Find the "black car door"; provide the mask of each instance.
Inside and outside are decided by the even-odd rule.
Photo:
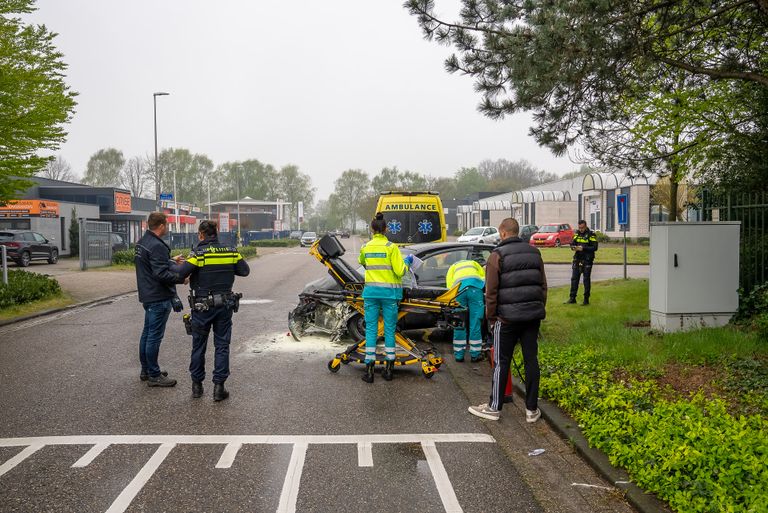
[[[51,244],[47,240],[47,239],[40,234],[35,232],[32,233],[35,240],[36,254],[36,258],[49,258],[51,255]]]

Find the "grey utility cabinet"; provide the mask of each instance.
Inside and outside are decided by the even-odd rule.
[[[728,323],[738,308],[740,222],[709,222],[687,223],[651,223],[649,304],[652,329],[669,332],[706,327],[722,326]]]

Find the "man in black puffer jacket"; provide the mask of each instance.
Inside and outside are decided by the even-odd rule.
[[[499,420],[513,352],[516,343],[520,342],[524,359],[526,390],[526,421],[530,423],[538,421],[540,414],[537,403],[540,373],[538,358],[538,335],[541,321],[546,315],[547,285],[542,257],[538,249],[524,242],[519,236],[519,224],[514,218],[506,218],[499,227],[502,240],[489,257],[486,272],[486,315],[492,331],[494,346],[494,367],[491,397],[489,403],[469,407],[470,413],[491,420]]]
[[[174,262],[170,257],[170,248],[162,239],[168,232],[167,219],[165,214],[156,211],[148,216],[148,230],[138,242],[135,249],[135,265],[139,300],[145,310],[144,327],[141,335],[139,352],[141,365],[140,379],[147,382],[149,387],[173,387],[177,381],[167,377],[167,372],[161,371],[158,362],[159,350],[176,293],[175,285],[185,281],[174,268]]]

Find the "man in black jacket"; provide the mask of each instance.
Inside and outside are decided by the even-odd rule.
[[[588,228],[586,221],[580,220],[578,224],[578,231],[575,233],[570,245],[571,248],[574,252],[572,266],[572,272],[570,294],[567,304],[575,304],[581,274],[583,276],[584,289],[583,302],[584,307],[589,305],[591,290],[591,273],[598,243],[595,233]]]
[[[546,315],[547,285],[542,257],[538,249],[522,241],[519,235],[519,224],[514,218],[507,218],[498,227],[502,240],[488,258],[486,274],[486,316],[492,329],[494,348],[494,368],[492,382],[492,391],[489,403],[468,407],[471,414],[491,420],[499,420],[514,347],[519,340],[522,349],[525,371],[526,395],[526,422],[533,423],[539,419],[540,411],[537,406],[540,372],[538,360],[538,335],[541,321]]]
[[[185,281],[179,274],[173,270],[174,261],[170,257],[170,248],[162,239],[168,232],[167,218],[164,213],[156,212],[148,216],[148,229],[142,238],[137,242],[135,250],[135,265],[139,300],[142,304],[145,311],[144,326],[141,337],[139,350],[141,366],[140,380],[146,381],[149,387],[173,387],[177,381],[167,377],[167,372],[161,370],[158,363],[159,350],[176,293],[175,285]]]
[[[217,238],[217,223],[207,220],[200,223],[198,230],[199,242],[187,260],[180,264],[177,268],[182,277],[190,276],[190,305],[192,309],[191,322],[193,342],[190,366],[193,399],[203,395],[203,382],[205,378],[205,355],[209,333],[213,328],[214,358],[214,367],[212,375],[214,385],[213,396],[214,401],[221,401],[230,396],[224,385],[229,375],[229,355],[233,312],[238,310],[239,296],[232,293],[235,276],[247,277],[250,271],[247,263],[236,249],[222,245]]]

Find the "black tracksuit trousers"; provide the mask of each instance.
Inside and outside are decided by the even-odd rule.
[[[526,397],[525,401],[527,409],[533,411],[537,409],[537,405],[540,375],[540,369],[538,359],[538,337],[541,320],[505,323],[497,321],[493,328],[494,358],[494,366],[492,382],[492,390],[489,407],[501,411],[512,358],[515,346],[519,341],[521,345],[525,371]]]

